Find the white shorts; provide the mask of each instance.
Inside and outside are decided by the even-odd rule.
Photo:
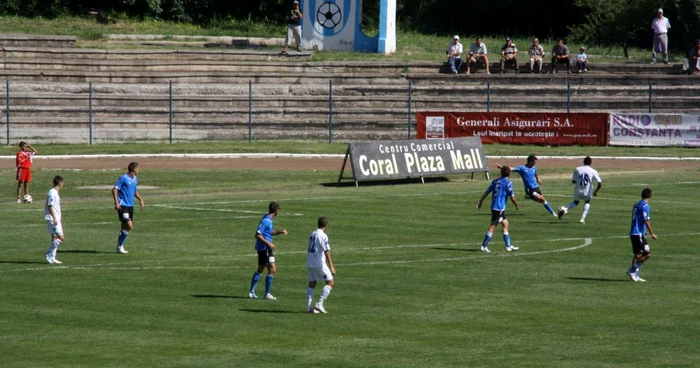
[[[302,40],[301,38],[302,34],[302,29],[300,25],[298,26],[292,25],[288,25],[287,28],[287,34],[285,40],[285,46],[290,46],[291,42],[293,38],[297,46],[301,46]]]
[[[60,222],[59,221],[57,225],[54,225],[52,220],[46,220],[47,228],[51,236],[56,235],[61,238],[63,235],[62,223]]]
[[[592,197],[592,195],[588,194],[589,195],[582,193],[578,192],[574,192],[574,193],[573,197],[574,201],[584,202],[589,201]]]
[[[321,268],[311,267],[307,267],[308,275],[308,282],[317,281],[329,281],[333,280],[333,276],[326,264],[325,265]]]

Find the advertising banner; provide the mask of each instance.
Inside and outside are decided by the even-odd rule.
[[[353,143],[349,144],[339,179],[342,179],[346,161],[350,157],[354,181],[399,178],[404,178],[480,172],[488,172],[488,166],[481,141],[478,137],[435,140],[379,141]]]
[[[700,147],[700,114],[657,114],[647,113],[643,114],[635,113],[611,113],[610,118],[610,145],[633,146],[669,146]]]
[[[555,113],[483,112],[418,112],[417,117],[417,137],[424,139],[437,139],[461,137],[480,137],[483,143],[496,143],[554,145],[585,145],[606,146],[608,139],[608,115],[603,113]]]

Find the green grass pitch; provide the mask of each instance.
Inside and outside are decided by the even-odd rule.
[[[267,367],[271,366],[390,367],[625,367],[700,366],[696,343],[700,331],[698,221],[700,170],[691,162],[688,169],[646,173],[600,171],[605,185],[593,203],[585,226],[578,223],[581,205],[562,220],[549,216],[540,204],[524,200],[521,180],[513,178],[521,210],[508,206],[512,241],[522,250],[506,254],[499,232],[493,238],[490,255],[477,251],[490,219],[487,207],[478,212],[474,206],[487,185],[486,179],[467,181],[455,176],[444,182],[334,187],[337,171],[165,170],[142,167],[139,184],[158,187],[141,190],[148,207],[135,213],[135,227],[127,241],[128,256],[113,252],[119,227],[108,189],[122,172],[37,170],[33,184],[34,204],[21,206],[6,199],[0,205],[0,367]],[[326,304],[328,315],[306,314],[306,241],[319,216],[328,216],[330,242],[337,270],[336,286]],[[289,236],[276,236],[278,272],[272,291],[278,301],[246,299],[256,260],[253,248],[255,227],[272,199],[281,202],[281,213],[274,226],[289,229]],[[651,222],[660,239],[651,243],[653,258],[640,270],[647,283],[631,283],[624,274],[632,256],[628,233],[632,207],[646,185],[653,189]],[[43,200],[56,173],[67,179],[62,195],[66,241],[58,250],[62,266],[47,265],[42,256],[50,243],[43,220]],[[543,192],[556,209],[571,200],[570,169],[542,171]],[[3,198],[13,198],[13,170],[0,170]],[[83,188],[90,186],[106,186],[100,190]]]

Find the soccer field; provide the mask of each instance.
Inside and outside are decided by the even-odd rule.
[[[511,239],[520,252],[505,253],[499,227],[491,243],[492,254],[481,253],[478,248],[491,218],[487,207],[477,212],[475,205],[489,182],[482,178],[470,182],[459,177],[419,184],[334,186],[338,171],[172,170],[143,167],[138,178],[141,189],[147,208],[135,211],[135,226],[127,241],[128,256],[114,253],[119,226],[109,190],[122,171],[36,170],[33,184],[34,204],[19,205],[8,200],[0,201],[0,366],[6,367],[303,366],[350,367],[524,366],[531,367],[621,367],[700,366],[696,343],[700,328],[700,255],[697,251],[700,167],[690,162],[688,168],[651,171],[600,170],[605,185],[593,202],[585,225],[578,224],[582,204],[561,220],[550,216],[541,205],[524,199],[522,183],[517,175],[511,177],[522,208],[508,207]],[[329,218],[328,234],[337,271],[335,288],[326,302],[327,315],[306,313],[306,242],[320,215]],[[272,291],[278,301],[246,298],[257,258],[253,248],[256,225],[273,199],[282,205],[274,227],[289,229],[289,235],[275,237],[278,271]],[[645,186],[653,188],[651,222],[660,240],[651,240],[652,258],[640,270],[647,283],[632,283],[625,274],[633,255],[628,235],[632,207]],[[60,266],[47,264],[42,256],[50,243],[43,219],[43,202],[53,176],[60,173],[67,181],[61,193],[66,241],[59,248]],[[571,168],[540,170],[543,193],[556,209],[572,200]],[[13,170],[0,170],[0,184],[7,198],[13,198]]]

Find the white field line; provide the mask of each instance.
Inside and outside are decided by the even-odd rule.
[[[344,199],[367,200],[372,200],[379,198],[426,197],[474,194],[482,194],[484,190],[472,190],[470,191],[460,191],[440,192],[422,193],[388,194],[383,193],[371,194],[366,194],[361,197],[355,196],[333,196],[311,197],[285,198],[277,199],[277,201],[291,202],[298,201],[307,201],[311,200],[315,201]],[[270,201],[269,199],[251,199],[249,200],[215,201],[205,202],[187,202],[188,205],[222,205],[237,204],[260,203],[266,203]],[[0,212],[28,212],[43,211],[42,207],[30,208],[13,208],[14,202],[8,207],[0,210]],[[654,184],[655,187],[673,185],[689,185],[700,184],[700,181],[685,181],[681,182],[667,182]],[[631,185],[640,186],[646,186],[646,184],[631,183],[622,185],[605,185],[606,188],[628,187]],[[177,206],[182,204],[182,201],[177,203],[169,203],[148,205],[148,207],[160,207]],[[613,198],[607,198],[602,196],[594,199],[599,200],[624,201],[631,201],[635,199]],[[652,202],[680,204],[687,204],[692,202],[679,202],[658,200],[654,199]],[[88,210],[93,211],[95,207],[71,208],[72,211]],[[547,196],[564,197],[571,197],[570,195],[554,194],[547,194]],[[259,211],[250,211],[250,213],[262,213]],[[280,216],[289,215],[282,212]],[[513,184],[518,185],[517,181]]]
[[[33,158],[37,160],[85,159],[125,158],[343,158],[345,154],[300,154],[278,153],[226,153],[170,154],[166,153],[158,154],[141,154],[106,154],[84,155],[58,155],[44,156],[38,155]],[[628,160],[665,161],[700,161],[700,157],[645,157],[623,156],[591,156],[592,159],[607,160]],[[538,159],[557,159],[580,160],[581,156],[548,156],[538,155]],[[527,156],[487,155],[487,159],[526,159]],[[0,156],[0,160],[14,160],[16,156]]]
[[[33,158],[35,160],[51,160],[74,159],[102,159],[125,158],[215,158],[305,158],[344,158],[344,154],[302,154],[280,153],[205,153],[171,154],[167,153],[157,154],[141,154],[106,154],[84,155],[58,155],[44,156],[38,155]],[[0,156],[0,159],[15,159],[15,156]]]
[[[0,273],[31,271],[62,270],[147,270],[180,269],[185,270],[208,269],[231,269],[254,268],[254,265],[238,266],[227,265],[221,266],[128,266],[149,263],[170,263],[180,261],[214,261],[222,259],[233,261],[242,261],[258,256],[251,251],[247,254],[234,256],[224,255],[141,261],[69,266],[49,266],[0,270]],[[349,263],[335,262],[336,267],[390,264],[406,264],[411,263],[455,261],[473,259],[492,259],[496,257],[529,256],[572,251],[585,248],[591,245],[594,239],[604,240],[609,239],[629,239],[628,235],[618,235],[620,236],[565,238],[561,238],[542,240],[526,240],[515,242],[519,245],[525,243],[558,242],[584,240],[583,244],[572,247],[532,252],[520,251],[513,253],[494,254],[494,252],[477,256],[458,257],[412,260],[400,260],[380,262],[365,262]],[[477,247],[481,243],[438,243],[434,244],[425,244],[403,245],[380,247],[366,247],[346,249],[341,251],[335,250],[334,253],[339,255],[361,251],[365,253],[369,250],[392,250],[410,248],[423,248],[453,246],[472,246]],[[661,238],[683,236],[698,236],[700,232],[690,233],[660,234]],[[305,251],[293,251],[289,252],[279,252],[275,255],[286,255],[307,253]],[[285,268],[304,268],[304,265],[285,265]],[[39,255],[38,260],[43,258]]]

